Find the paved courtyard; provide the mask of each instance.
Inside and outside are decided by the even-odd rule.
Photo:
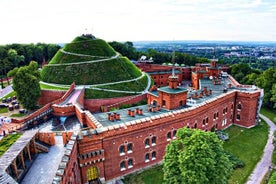
[[[21,183],[24,184],[47,184],[52,183],[53,179],[55,175],[60,162],[61,162],[61,159],[64,154],[65,148],[63,145],[61,136],[56,136],[56,145],[50,148],[48,153],[43,153],[39,154],[37,158],[35,160],[32,166],[24,178]]]

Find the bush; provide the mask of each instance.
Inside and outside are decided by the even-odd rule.
[[[233,166],[233,169],[242,168],[244,167],[244,162],[241,160],[236,156],[230,152],[226,151],[225,152]]]

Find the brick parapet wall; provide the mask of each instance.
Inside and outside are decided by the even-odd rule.
[[[145,99],[146,99],[147,95],[146,94],[142,94],[140,95],[132,96],[128,98],[118,102],[114,104],[109,105],[104,107],[104,112],[108,112],[111,108],[117,108],[125,104],[131,104],[131,105],[139,102]]]
[[[67,142],[65,153],[62,159],[55,176],[54,179],[53,183],[67,184],[68,183],[74,184],[78,184],[82,183],[81,171],[80,170],[78,159],[78,151],[77,146],[76,135],[71,135],[69,142]]]
[[[48,90],[41,90],[41,97],[39,98],[37,103],[40,105],[43,105],[53,102],[53,101],[58,99],[62,97],[66,92],[67,91],[62,91],[58,90],[60,91]]]
[[[53,146],[56,144],[55,141],[55,133],[47,132],[48,133],[40,132],[36,134],[36,139],[37,139],[42,142],[47,144]]]
[[[99,112],[103,109],[99,108],[102,106],[111,106],[116,104],[120,105],[125,104],[123,103],[120,102],[125,102],[126,105],[127,104],[131,104],[136,103],[140,101],[140,98],[142,99],[146,97],[147,96],[142,95],[141,97],[137,97],[138,98],[130,99],[134,96],[121,97],[117,98],[97,99],[86,99],[84,102],[84,108],[92,112]],[[108,108],[107,109],[108,111]]]

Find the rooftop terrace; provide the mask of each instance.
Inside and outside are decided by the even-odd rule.
[[[92,114],[95,118],[103,127],[114,126],[123,126],[127,123],[128,124],[134,121],[143,121],[153,116],[158,115],[166,114],[175,110],[169,110],[162,108],[159,110],[154,112],[148,111],[148,105],[144,105],[142,106],[138,106],[130,108],[118,110],[113,112],[105,113],[100,113]],[[207,87],[207,91],[212,90],[212,92],[207,95],[205,94],[201,97],[189,99],[194,103],[189,103],[185,106],[183,106],[176,110],[188,108],[192,106],[199,105],[210,100],[215,99],[219,96],[235,90],[244,91],[249,91],[247,92],[253,91],[258,89],[254,87],[247,86],[243,88],[239,87],[235,87],[227,77],[221,79],[221,83],[217,85],[213,84],[212,80],[208,79],[200,79],[200,86],[201,86],[199,90],[192,90],[188,89],[188,92],[187,96],[188,98],[192,96],[196,93],[199,95],[204,89],[204,87]],[[120,119],[113,118],[111,122],[108,118],[108,113],[115,116],[119,113]],[[186,88],[178,88],[176,92],[180,91],[182,92],[187,90]],[[129,110],[135,111],[135,116],[129,115]],[[150,92],[157,96],[158,96],[157,90],[154,92]],[[138,114],[138,108],[142,114]],[[231,87],[229,88],[228,84],[231,84]],[[161,87],[159,90],[164,91]],[[169,89],[172,90],[174,89]],[[136,111],[137,108],[137,113]]]

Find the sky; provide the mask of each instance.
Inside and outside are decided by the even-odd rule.
[[[75,37],[85,33],[90,33],[99,38],[109,41],[137,41],[182,40],[209,40],[244,41],[276,41],[276,0],[42,0],[0,0],[0,44],[23,43],[67,43],[72,41]]]

